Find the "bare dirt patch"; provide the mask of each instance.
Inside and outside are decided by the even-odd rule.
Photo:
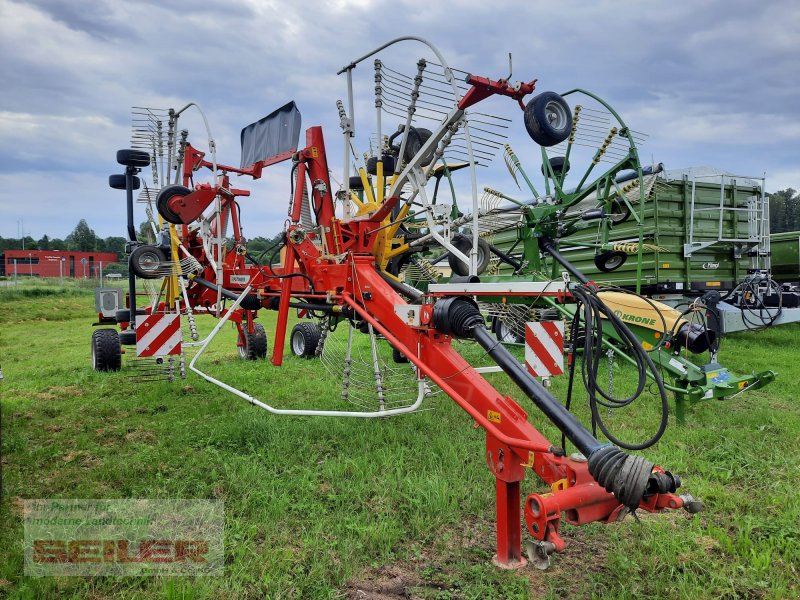
[[[434,582],[426,582],[418,576],[413,566],[402,562],[372,570],[364,577],[348,584],[344,590],[344,597],[350,600],[391,600],[422,599],[413,589],[426,588],[430,590],[440,591],[445,589],[444,585]]]

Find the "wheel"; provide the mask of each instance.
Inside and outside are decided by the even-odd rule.
[[[122,149],[117,152],[117,162],[120,164],[131,167],[146,167],[150,165],[150,155],[146,152],[140,150],[128,149]]]
[[[385,176],[393,173],[395,165],[394,157],[390,155],[384,155],[383,160],[383,170]],[[378,160],[377,157],[370,157],[367,161],[367,173],[371,175],[377,175],[377,164]]]
[[[93,331],[91,346],[92,368],[97,371],[118,371],[121,367],[121,348],[120,339],[118,333],[115,329],[97,329]]]
[[[129,266],[136,276],[145,279],[154,279],[165,276],[170,274],[170,269],[166,264],[167,260],[160,248],[150,245],[140,245],[131,252],[129,259]]]
[[[294,355],[299,357],[310,358],[316,355],[321,335],[320,328],[316,323],[310,322],[302,322],[295,325],[290,336],[291,348]]]
[[[482,274],[488,266],[491,256],[491,251],[488,244],[484,239],[479,237],[478,242],[477,270],[476,275]],[[459,259],[455,256],[451,254],[448,258],[449,266],[456,275],[464,276],[469,275],[469,268]],[[453,241],[453,245],[462,252],[467,255],[471,252],[472,246],[472,240],[466,236],[462,235],[458,235]]]
[[[611,272],[622,266],[626,261],[628,256],[625,252],[617,251],[608,251],[595,255],[594,262],[598,269],[604,272]]]
[[[399,364],[408,363],[409,359],[404,355],[396,348],[392,347],[392,352],[393,362]]]
[[[504,320],[498,317],[494,317],[493,322],[492,329],[499,342],[506,343],[524,343],[524,337],[515,332]]]
[[[611,205],[611,209],[610,220],[613,225],[618,225],[623,223],[629,219],[631,215],[631,209],[624,201],[614,200]]]
[[[555,157],[549,158],[549,164],[555,176],[565,175],[569,172],[570,166],[569,161],[564,157],[559,156]],[[549,177],[549,173],[543,164],[541,168],[542,173],[545,177]]]
[[[423,146],[431,136],[432,132],[428,129],[422,128],[409,127],[404,154],[404,158],[406,162],[410,162],[419,152]],[[433,158],[433,152],[429,152],[424,158],[419,166],[425,166],[429,165]]]
[[[109,186],[114,189],[125,190],[127,189],[126,175],[122,174],[115,174],[109,176]],[[136,176],[132,176],[132,190],[138,190],[140,186],[140,179]]]
[[[242,344],[237,346],[240,357],[247,360],[256,360],[266,358],[268,348],[266,332],[263,326],[259,323],[254,323],[254,330],[252,333],[248,332],[247,325],[243,322],[240,337]]]
[[[120,344],[128,346],[136,346],[136,334],[135,330],[127,329],[119,333],[119,338]]]
[[[355,191],[363,191],[364,187],[363,182],[360,176],[350,176],[349,179],[349,186],[350,190]]]
[[[156,203],[157,209],[160,215],[168,222],[174,224],[183,224],[181,217],[170,209],[169,205],[169,201],[176,196],[185,197],[193,191],[184,186],[175,184],[166,186],[160,190],[157,196]]]
[[[525,107],[524,116],[524,123],[530,137],[541,146],[547,147],[555,145],[565,140],[569,137],[572,126],[572,117],[570,109],[566,101],[558,94],[554,92],[544,92],[531,99]]]
[[[115,320],[119,323],[126,323],[130,322],[130,309],[122,309],[116,311],[115,316]],[[148,315],[147,311],[143,309],[136,309],[136,315]]]

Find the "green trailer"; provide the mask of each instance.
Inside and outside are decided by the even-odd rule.
[[[798,284],[800,281],[800,231],[777,233],[770,235],[771,267],[772,275],[774,280],[781,283],[791,283]]]
[[[767,238],[768,211],[763,194],[763,181],[737,177],[707,168],[666,171],[644,177],[645,197],[643,209],[635,202],[631,202],[642,223],[631,217],[619,219],[608,228],[607,242],[623,250],[636,248],[641,238],[648,249],[642,252],[640,279],[635,249],[626,262],[612,271],[601,271],[594,261],[603,235],[600,225],[581,229],[559,240],[562,254],[591,279],[601,283],[636,289],[647,295],[699,295],[710,290],[727,291],[732,289],[753,269],[769,269],[769,249]],[[510,250],[519,238],[514,227],[493,234],[493,245],[503,250]],[[592,204],[591,199],[570,209],[568,214],[584,212]],[[794,269],[797,273],[798,234],[794,233]],[[631,193],[628,199],[635,200],[639,194]],[[500,273],[508,268],[502,265]]]

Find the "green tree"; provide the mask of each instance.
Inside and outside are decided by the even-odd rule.
[[[118,236],[110,236],[104,239],[105,251],[110,252],[116,252],[120,260],[124,259],[125,249],[125,245],[126,241],[125,238]]]
[[[57,238],[52,238],[49,243],[49,250],[67,250],[66,242],[64,240]]]
[[[97,237],[94,231],[88,225],[85,219],[81,219],[73,231],[67,236],[66,241],[68,249],[78,251],[95,251],[97,244]]]
[[[49,236],[45,234],[37,243],[38,249],[41,250],[50,250],[50,240]]]
[[[800,195],[792,188],[787,188],[770,194],[770,230],[774,233],[800,230]]]
[[[137,233],[138,241],[151,244],[155,242],[155,236],[150,225],[149,221],[142,221],[139,226]]]

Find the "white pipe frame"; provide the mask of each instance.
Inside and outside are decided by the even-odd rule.
[[[189,363],[189,369],[207,381],[245,400],[251,404],[276,415],[364,418],[375,418],[388,417],[411,413],[417,411],[421,405],[426,395],[426,387],[424,379],[420,377],[418,368],[418,394],[414,403],[406,407],[385,410],[371,411],[350,411],[287,409],[276,408],[203,372],[194,365],[242,301],[250,293],[252,286],[249,285],[242,293],[206,338],[198,351]]]
[[[398,176],[387,197],[392,197],[401,190],[404,184],[409,180],[418,191],[424,208],[429,208],[427,197],[421,190],[427,182],[427,178],[422,182],[417,175],[412,178],[412,173],[419,169],[422,159],[434,150],[450,128],[461,121],[464,129],[468,160],[470,167],[473,214],[472,232],[473,236],[472,248],[468,257],[448,240],[432,229],[431,236],[446,249],[469,266],[469,273],[475,276],[477,269],[478,241],[479,237],[478,220],[479,213],[476,171],[476,163],[474,158],[470,133],[465,117],[465,111],[457,107],[461,99],[452,71],[443,55],[432,43],[423,38],[415,36],[403,36],[391,40],[343,67],[337,74],[348,73],[348,94],[350,105],[351,125],[354,133],[355,129],[355,121],[353,117],[352,93],[352,71],[358,64],[390,46],[403,41],[415,41],[426,45],[434,54],[444,69],[444,77],[452,88],[456,107],[451,110],[437,129]],[[430,164],[426,173],[430,173],[435,165],[435,161]],[[430,227],[433,220],[429,217],[428,222]]]

